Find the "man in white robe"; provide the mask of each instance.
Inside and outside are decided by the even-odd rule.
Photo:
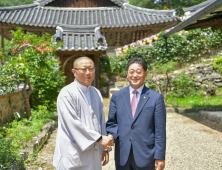
[[[102,170],[102,165],[101,161],[104,160],[103,165],[109,162],[108,161],[109,157],[107,149],[109,150],[113,144],[110,140],[106,135],[105,119],[103,105],[103,100],[101,95],[99,91],[95,88],[91,86],[91,84],[95,76],[95,67],[93,62],[90,58],[86,57],[81,57],[76,59],[74,63],[74,67],[72,71],[75,77],[74,82],[64,87],[60,92],[57,100],[58,122],[58,129],[56,142],[56,146],[54,155],[53,164],[57,170]]]

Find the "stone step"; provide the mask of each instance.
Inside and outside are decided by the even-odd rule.
[[[220,124],[222,124],[222,111],[200,111],[199,114],[203,119],[207,119],[211,121],[216,122]]]

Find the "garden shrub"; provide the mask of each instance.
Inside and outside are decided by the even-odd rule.
[[[108,56],[103,56],[99,58],[99,85],[100,87],[105,86],[107,86],[109,82],[110,81],[107,81],[103,76],[102,78],[102,74],[105,74],[109,79],[111,75],[110,61]]]
[[[201,94],[201,92],[195,90],[195,82],[192,80],[193,79],[184,73],[180,73],[182,74],[175,75],[174,79],[171,80],[172,86],[174,89],[173,91],[169,92],[169,95],[178,98],[184,98],[188,96],[191,97],[200,96]]]
[[[209,28],[205,29],[198,29],[192,30],[188,32],[186,31],[182,31],[178,33],[173,34],[167,38],[168,46],[168,53],[166,53],[166,49],[165,40],[162,35],[166,33],[165,31],[160,32],[158,38],[152,46],[144,47],[141,45],[137,47],[132,46],[132,47],[127,48],[127,50],[117,57],[110,57],[111,71],[117,70],[123,75],[125,75],[126,65],[130,58],[137,57],[142,57],[147,61],[149,70],[157,65],[162,65],[171,61],[178,62],[182,65],[187,62],[192,62],[206,53],[208,53],[208,50],[217,49],[222,46],[222,32],[220,29],[213,31]]]
[[[46,106],[39,105],[37,108],[31,110],[32,115],[31,116],[29,119],[25,118],[22,118],[15,115],[15,118],[12,123],[6,124],[5,134],[7,138],[12,139],[12,144],[15,148],[19,149],[23,149],[26,145],[26,142],[33,138],[36,135],[41,132],[41,129],[44,123],[48,122],[53,119],[55,118],[54,113],[48,110]]]
[[[12,140],[4,138],[2,134],[0,134],[0,169],[6,169],[10,167],[10,165],[17,163],[21,160],[21,155],[17,154],[17,150],[15,148],[12,144]]]
[[[219,58],[214,61],[213,62],[213,67],[218,70],[219,70],[222,75],[222,57]]]
[[[30,75],[30,81],[34,88],[34,90],[31,95],[30,97],[32,105],[32,107],[35,107],[39,105],[45,105],[49,109],[55,108],[55,105],[57,97],[61,88],[65,86],[65,78],[67,77],[63,76],[63,74],[59,69],[58,64],[59,66],[59,62],[55,59],[50,59],[52,60],[47,61],[48,66],[43,69],[39,73]]]

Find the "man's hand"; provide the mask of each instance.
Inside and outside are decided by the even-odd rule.
[[[104,147],[105,149],[110,150],[111,146],[114,146],[110,144],[112,143],[111,142],[110,137],[106,136],[102,136],[102,138],[98,143]]]
[[[114,146],[114,137],[112,135],[108,135],[108,138],[109,136],[111,146]]]
[[[103,164],[101,165],[105,166],[109,161],[109,156],[108,151],[103,151],[102,158]]]
[[[162,170],[165,168],[165,160],[161,160],[157,159],[155,161],[155,169]]]

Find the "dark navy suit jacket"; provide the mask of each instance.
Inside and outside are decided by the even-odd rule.
[[[131,147],[132,147],[135,161],[138,167],[143,167],[154,166],[155,159],[165,160],[166,140],[166,113],[164,101],[162,95],[144,86],[137,107],[135,114],[134,119],[132,117],[129,87],[125,88],[113,93],[110,103],[108,120],[106,126],[107,133],[112,135],[115,139],[115,160],[116,164],[123,166],[125,165],[128,159]]]

